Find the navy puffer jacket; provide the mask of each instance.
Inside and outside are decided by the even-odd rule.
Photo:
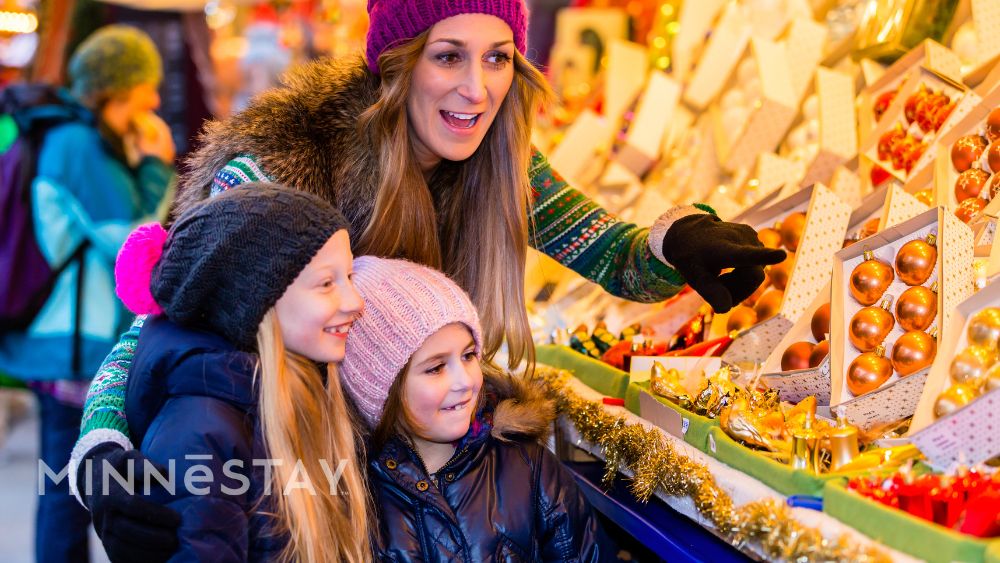
[[[480,432],[475,425],[449,462],[434,475],[429,475],[420,457],[405,438],[396,436],[370,457],[369,470],[380,528],[379,553],[381,560],[438,562],[541,561],[579,562],[616,561],[614,550],[573,478],[553,454],[538,443],[547,433],[554,417],[552,405],[535,388],[513,378],[491,376],[486,381],[486,406]]]
[[[171,561],[265,561],[275,559],[287,542],[287,536],[274,533],[274,520],[266,512],[274,505],[264,498],[266,453],[257,415],[257,394],[253,379],[258,356],[236,350],[229,342],[216,334],[183,328],[161,316],[148,319],[141,333],[127,383],[126,411],[130,434],[150,461],[170,469],[175,479],[174,494],[157,486],[150,499],[179,511],[183,521],[178,532],[180,546]],[[190,472],[190,486],[185,485],[185,475]]]

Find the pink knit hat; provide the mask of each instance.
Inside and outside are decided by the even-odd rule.
[[[348,334],[345,357],[339,371],[342,384],[371,428],[378,424],[391,386],[399,373],[428,338],[444,326],[457,322],[465,324],[471,331],[479,354],[482,348],[481,328],[477,312],[468,295],[456,284],[441,272],[403,260],[394,260],[363,256],[354,260],[354,285],[365,301],[365,309]]]
[[[514,45],[523,55],[526,51],[527,9],[523,0],[368,0],[369,24],[366,57],[369,69],[375,74],[379,73],[378,58],[387,49],[404,43],[430,28],[439,21],[461,14],[484,14],[496,16],[506,22],[513,32]]]

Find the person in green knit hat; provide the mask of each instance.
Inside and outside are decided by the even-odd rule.
[[[160,57],[148,36],[135,28],[111,25],[97,31],[78,47],[69,63],[71,86],[64,107],[79,117],[47,131],[36,154],[37,174],[32,183],[33,220],[39,249],[53,268],[70,260],[58,276],[48,299],[26,330],[0,332],[0,372],[24,381],[34,390],[40,406],[41,461],[56,475],[66,467],[82,420],[84,399],[92,377],[132,318],[114,296],[113,270],[116,253],[133,226],[154,216],[174,182],[174,145],[166,125],[152,112],[160,105],[157,90],[162,74]],[[88,530],[90,515],[70,493],[68,481],[55,479],[45,483],[44,494],[39,495],[36,522],[36,560],[40,562],[87,561],[89,557]]]
[[[174,216],[217,194],[252,181],[275,181],[322,196],[339,208],[351,223],[350,235],[355,254],[405,259],[442,270],[470,295],[483,324],[483,361],[491,362],[505,343],[508,367],[533,366],[534,350],[527,317],[524,284],[527,248],[533,247],[620,297],[650,303],[665,300],[688,284],[721,313],[746,298],[764,279],[763,266],[784,260],[784,251],[764,248],[751,227],[722,221],[704,206],[687,205],[668,210],[648,229],[618,219],[568,184],[530,144],[532,122],[540,104],[552,95],[542,74],[525,58],[527,9],[523,0],[368,0],[370,23],[365,57],[315,61],[288,74],[282,87],[261,94],[243,111],[225,120],[208,124],[180,182]],[[90,390],[81,433],[71,461],[71,485],[78,488],[101,483],[102,471],[77,471],[81,466],[123,468],[128,460],[136,458],[123,409],[128,370],[143,321],[139,317],[108,358]],[[139,527],[168,546],[174,531],[170,522],[128,519],[119,508],[136,502],[124,488],[113,486],[103,497],[87,499],[95,518],[108,522],[109,529]],[[123,561],[134,546],[120,545]]]

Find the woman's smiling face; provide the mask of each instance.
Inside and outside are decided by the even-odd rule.
[[[422,169],[426,171],[442,160],[459,161],[467,159],[478,149],[495,118],[513,82],[515,45],[511,28],[502,20],[494,16],[482,14],[463,14],[440,21],[430,29],[426,45],[413,71],[411,89],[406,104],[415,152]]]

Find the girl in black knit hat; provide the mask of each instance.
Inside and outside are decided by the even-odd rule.
[[[241,560],[370,561],[367,496],[355,452],[356,436],[332,362],[343,360],[347,333],[363,304],[352,283],[352,256],[344,217],[320,197],[267,184],[225,193],[188,211],[166,232],[156,223],[133,231],[118,257],[116,275],[118,296],[136,313],[148,315],[130,369],[125,401],[130,433],[146,457],[169,470],[172,485],[144,493],[181,514],[178,557],[184,560]],[[90,504],[101,503],[101,491],[83,493]],[[122,530],[97,528],[99,533],[114,535]],[[97,464],[82,471],[101,471]]]

